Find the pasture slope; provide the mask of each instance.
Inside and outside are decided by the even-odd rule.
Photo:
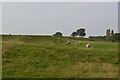
[[[36,36],[18,35],[3,35],[2,38],[2,74],[3,78],[117,78],[118,76],[118,44],[117,42],[111,43],[113,42],[101,41],[96,41],[93,39],[86,39],[88,38],[81,39],[83,38],[61,37],[58,42],[58,37],[52,36]],[[68,41],[70,41],[73,43],[78,43],[76,44],[72,44],[68,45],[64,44]],[[88,42],[91,46],[92,47],[88,49],[85,47]],[[80,43],[79,45],[78,41],[82,41],[81,45]]]

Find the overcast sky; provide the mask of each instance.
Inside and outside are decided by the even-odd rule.
[[[58,31],[62,32],[64,36],[65,35],[66,35],[70,36],[72,32],[80,28],[85,28],[86,30],[87,38],[88,36],[101,35],[105,35],[105,31],[109,28],[114,30],[114,32],[118,32],[118,7],[117,2],[4,2],[2,5],[2,28],[2,33],[21,34],[34,34],[47,35],[51,35]]]

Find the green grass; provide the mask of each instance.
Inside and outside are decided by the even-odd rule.
[[[2,65],[3,73],[2,72],[3,78],[117,78],[118,76],[118,44],[117,42],[113,43],[105,41],[106,42],[102,41],[92,40],[92,41],[88,39],[65,37],[61,37],[59,44],[58,41],[58,37],[52,36],[28,36],[33,38],[31,39],[26,38],[29,37],[24,35],[20,36],[9,36],[5,35],[1,38],[3,38],[2,47],[2,61],[3,61]],[[72,42],[73,43],[78,43],[81,39],[82,43],[80,44],[75,44],[67,45],[65,44],[68,40]],[[86,49],[85,45],[88,43],[90,43],[91,47],[90,49]]]

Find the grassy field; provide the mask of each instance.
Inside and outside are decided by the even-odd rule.
[[[117,78],[118,76],[118,44],[117,42],[111,43],[113,42],[101,41],[97,41],[93,39],[89,39],[85,38],[83,39],[79,38],[63,37],[60,38],[59,43],[58,41],[58,37],[52,36],[30,36],[20,35],[16,36],[8,35],[10,36],[4,35],[2,38],[3,41],[1,42],[0,40],[0,44],[2,44],[2,70],[3,70],[2,74],[3,78]],[[64,44],[68,41],[70,41],[73,43],[78,43],[76,44],[72,44],[68,45]],[[89,43],[92,46],[90,47],[92,48],[88,49],[84,46]],[[79,45],[78,41],[82,41],[81,45],[80,43]],[[28,37],[31,37],[31,39],[28,39]]]

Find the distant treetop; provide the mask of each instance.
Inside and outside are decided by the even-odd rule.
[[[72,37],[79,36],[84,37],[86,35],[85,30],[84,28],[81,28],[79,29],[74,32],[73,31],[71,35]]]
[[[54,36],[62,36],[62,33],[60,32],[56,32],[56,33],[52,35]]]

